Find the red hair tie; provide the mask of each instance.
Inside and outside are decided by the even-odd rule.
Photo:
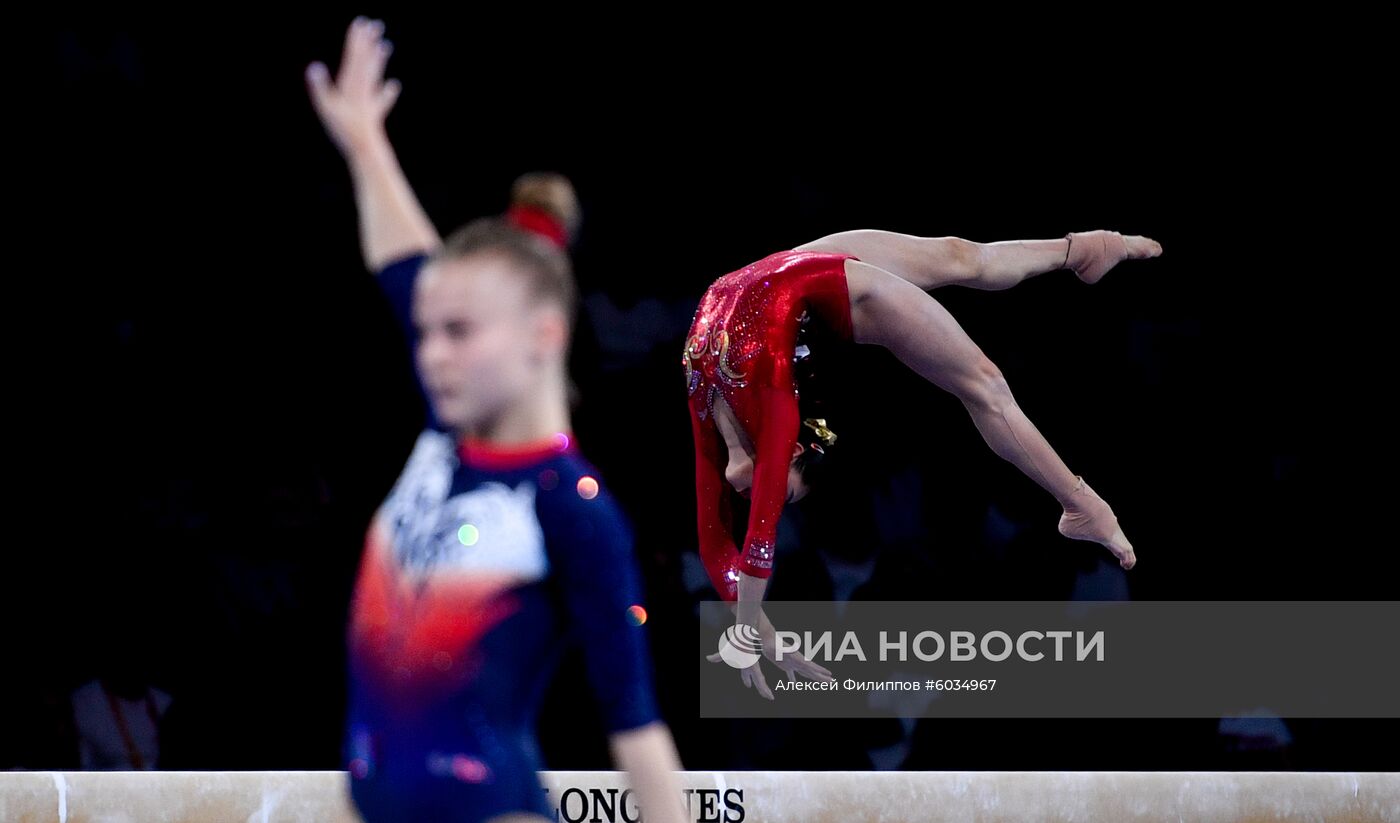
[[[567,249],[567,234],[562,224],[549,212],[536,206],[517,204],[510,206],[505,215],[507,221],[523,229],[545,237],[561,249]]]

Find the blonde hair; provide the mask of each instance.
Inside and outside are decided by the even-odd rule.
[[[479,254],[495,254],[505,257],[528,281],[529,293],[536,301],[553,303],[563,308],[570,337],[577,320],[578,308],[578,290],[568,252],[551,239],[521,226],[502,216],[478,218],[452,232],[432,255],[427,263],[455,261]],[[581,210],[572,185],[563,175],[551,172],[531,172],[518,177],[512,187],[511,207],[522,206],[544,210],[563,227],[567,243],[573,244],[581,218]],[[565,375],[569,405],[577,406],[581,395],[572,377]],[[565,359],[571,346],[566,344]]]
[[[576,322],[578,297],[572,265],[568,253],[549,239],[500,216],[477,218],[453,232],[432,256],[430,263],[459,260],[477,254],[497,254],[504,257],[529,280],[529,292],[535,300],[554,303],[564,308],[571,330]],[[581,211],[572,184],[562,175],[552,172],[532,172],[519,176],[512,185],[511,207],[526,206],[544,210],[560,224],[571,243],[581,219]]]
[[[511,192],[511,206],[532,206],[549,212],[563,227],[569,245],[574,244],[581,221],[581,207],[574,188],[568,178],[556,172],[538,171],[522,174],[513,182]]]

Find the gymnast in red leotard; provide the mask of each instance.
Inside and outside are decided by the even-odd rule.
[[[1094,283],[1122,260],[1157,257],[1163,249],[1154,239],[1108,231],[1073,232],[1060,239],[978,243],[955,237],[920,237],[876,230],[857,230],[830,235],[793,249],[777,252],[718,279],[701,298],[682,355],[696,454],[697,518],[701,558],[713,585],[725,601],[737,601],[737,621],[759,628],[768,644],[772,630],[759,608],[772,570],[776,528],[783,505],[806,495],[802,464],[836,440],[823,419],[800,419],[793,369],[799,331],[805,323],[818,322],[844,339],[883,346],[923,377],[957,396],[992,449],[1057,498],[1064,510],[1057,528],[1066,537],[1100,542],[1129,570],[1136,558],[1110,507],[1078,476],[1071,472],[1021,410],[999,370],[928,291],[951,283],[986,290],[1003,290],[1037,274],[1069,267],[1085,283]],[[742,549],[733,544],[729,488],[751,500],[750,514]],[[757,663],[742,675],[771,698]],[[800,662],[797,670],[814,677],[826,670]]]
[[[791,461],[800,455],[797,391],[792,368],[799,326],[814,315],[844,339],[851,338],[849,299],[842,263],[849,255],[785,250],[718,279],[705,294],[693,320],[683,356],[696,451],[701,556],[713,584],[726,600],[734,600],[740,572],[765,579],[771,571],[776,524],[781,508],[804,490]],[[752,482],[730,476],[736,490],[751,500],[748,534],[742,554],[733,550],[725,471],[741,472],[752,464]],[[729,442],[744,441],[753,461],[722,459]]]

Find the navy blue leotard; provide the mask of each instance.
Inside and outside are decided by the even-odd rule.
[[[537,776],[542,764],[534,736],[535,713],[566,643],[582,642],[590,684],[609,732],[631,729],[657,720],[649,652],[641,622],[641,584],[628,526],[616,502],[580,454],[570,432],[507,448],[456,438],[430,425],[419,437],[403,471],[370,526],[356,586],[350,624],[350,709],[345,743],[352,796],[365,821],[477,821],[513,810],[554,816]],[[420,256],[390,265],[382,281],[403,323]]]

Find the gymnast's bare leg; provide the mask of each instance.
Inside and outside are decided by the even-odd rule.
[[[1094,283],[1122,260],[1156,257],[1162,253],[1162,246],[1151,238],[1108,231],[1074,232],[1062,238],[1043,240],[1016,240],[980,243],[956,237],[923,237],[878,230],[853,230],[829,235],[800,246],[796,250],[829,251],[854,255],[861,260],[908,281],[926,291],[951,284],[982,290],[1004,290],[1038,274],[1069,267],[1084,282]]]
[[[1138,561],[1110,506],[1064,463],[1014,399],[1005,377],[941,304],[918,285],[941,279],[950,283],[1009,283],[1035,274],[1037,263],[1068,252],[1066,241],[1045,241],[1043,246],[1005,246],[1008,256],[1021,256],[1026,265],[1001,267],[989,280],[984,272],[967,273],[955,245],[941,247],[950,253],[941,264],[950,268],[917,266],[904,249],[893,246],[880,255],[875,234],[865,239],[864,256],[851,249],[828,247],[824,250],[853,253],[862,259],[846,259],[846,281],[851,300],[851,324],[856,342],[882,345],[922,377],[960,399],[989,446],[1056,498],[1065,511],[1060,520],[1060,535],[1104,544],[1123,568],[1131,568]],[[864,261],[866,257],[904,263],[901,276]],[[1056,270],[1064,261],[1063,255],[1042,270]],[[1095,270],[1102,276],[1102,261]]]

